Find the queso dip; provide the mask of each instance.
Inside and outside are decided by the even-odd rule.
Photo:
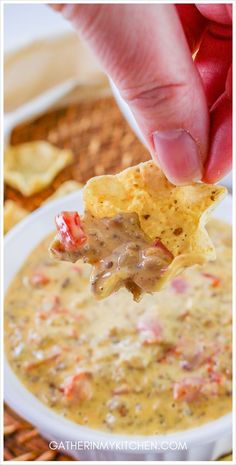
[[[90,291],[89,282],[90,266],[85,264],[56,261],[48,257],[48,247],[51,237],[47,237],[31,254],[13,280],[7,293],[5,303],[5,345],[9,363],[19,378],[36,397],[59,414],[79,424],[110,432],[146,435],[161,434],[195,427],[224,415],[231,410],[231,227],[213,219],[207,228],[216,248],[217,260],[204,265],[191,267],[174,279],[159,293],[145,295],[140,303],[133,302],[131,294],[123,289],[102,301],[96,301]]]

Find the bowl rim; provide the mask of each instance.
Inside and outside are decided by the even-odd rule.
[[[5,353],[4,358],[4,396],[7,403],[14,410],[33,424],[38,427],[41,432],[55,435],[65,439],[66,434],[70,440],[88,440],[88,436],[94,440],[117,441],[123,441],[144,443],[148,441],[174,441],[181,440],[195,444],[208,442],[223,434],[229,436],[232,432],[232,413],[230,412],[223,416],[196,427],[174,432],[167,433],[163,435],[136,435],[112,433],[77,424],[72,421],[65,418],[48,407],[36,398],[19,379],[11,368]],[[52,201],[47,204],[40,207],[24,219],[7,233],[4,240],[4,269],[6,265],[6,259],[7,249],[11,248],[12,241],[18,240],[30,226],[35,227],[37,221],[48,216],[54,217],[55,212],[66,207],[74,202],[78,211],[82,211],[82,193],[83,189],[79,189],[78,191]],[[228,222],[232,221],[232,198],[228,195],[222,202],[221,213],[215,216],[219,218],[228,210]],[[52,226],[47,224],[48,230],[44,232],[41,238],[42,239],[53,230],[53,221]],[[25,253],[24,260],[35,246],[35,245]],[[9,285],[16,272],[14,271],[9,281]],[[5,293],[8,286],[5,282]]]

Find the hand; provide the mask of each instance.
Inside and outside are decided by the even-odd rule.
[[[226,4],[196,5],[129,4],[85,4],[54,4],[53,8],[58,11],[62,11],[63,15],[72,22],[85,38],[97,55],[106,71],[118,87],[121,95],[129,105],[142,132],[152,155],[172,183],[181,184],[201,179],[207,182],[216,182],[230,171],[232,148],[232,97],[231,70],[232,52],[231,27],[232,19],[231,6]],[[196,53],[194,63],[192,59],[192,53]]]

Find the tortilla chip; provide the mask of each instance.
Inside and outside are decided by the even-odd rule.
[[[142,230],[153,240],[158,237],[172,254],[174,258],[166,271],[156,284],[155,290],[159,290],[167,280],[179,273],[186,267],[196,264],[201,264],[206,261],[215,259],[215,249],[205,227],[212,211],[228,192],[225,187],[200,183],[196,183],[186,186],[176,186],[170,183],[154,162],[149,161],[127,169],[116,175],[106,175],[93,178],[85,185],[84,194],[85,209],[90,211],[94,216],[100,218],[113,216],[120,212],[134,212],[138,214]]]
[[[44,204],[45,204],[58,198],[60,198],[66,195],[76,191],[82,188],[83,186],[82,184],[72,180],[70,180],[61,184],[56,191],[43,202],[41,203]]]
[[[6,234],[10,229],[24,218],[29,212],[23,208],[19,206],[16,202],[11,200],[7,200],[4,205],[4,234]]]
[[[220,461],[232,461],[233,457],[232,458],[232,454],[231,454],[224,456],[218,459]]]
[[[25,196],[29,196],[38,192],[48,186],[59,172],[66,166],[71,163],[73,159],[73,153],[69,150],[61,150],[54,146],[44,141],[37,141],[14,146],[10,146],[6,149],[4,163],[4,179],[6,183],[12,187],[17,189]]]

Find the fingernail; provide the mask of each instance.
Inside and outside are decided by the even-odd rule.
[[[170,182],[177,185],[186,184],[191,182],[200,180],[202,176],[202,164],[199,150],[196,143],[189,133],[182,129],[175,129],[177,130],[163,131],[157,131],[153,133],[153,142],[155,151],[153,157],[156,160]]]

